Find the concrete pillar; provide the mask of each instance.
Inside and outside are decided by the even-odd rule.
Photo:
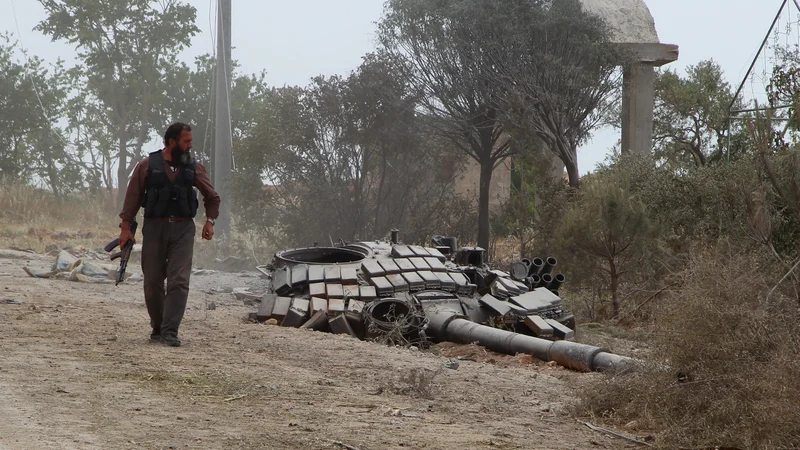
[[[652,143],[655,94],[654,90],[655,68],[674,61],[678,60],[678,46],[670,44],[646,43],[648,44],[619,44],[631,54],[632,61],[623,69],[622,142],[622,153],[637,153],[644,154],[652,151]]]
[[[655,69],[651,63],[634,62],[624,68],[623,77],[622,120],[622,145],[621,150],[623,154],[630,153],[646,154],[652,150],[652,143],[654,112],[654,91]]]

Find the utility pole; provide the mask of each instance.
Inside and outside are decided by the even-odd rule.
[[[231,109],[230,97],[231,83],[231,0],[218,0],[216,76],[215,105],[214,173],[214,185],[222,200],[220,214],[215,228],[220,237],[230,237],[231,225],[231,191],[230,182],[232,163],[232,142],[230,113]]]

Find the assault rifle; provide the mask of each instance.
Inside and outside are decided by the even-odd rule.
[[[110,259],[113,260],[120,258],[120,265],[117,274],[115,286],[124,280],[126,269],[133,247],[134,243],[133,239],[129,239],[120,251],[111,255]],[[119,238],[116,238],[104,247],[105,252],[110,252],[119,246],[120,242]],[[131,222],[130,229],[131,233],[134,237],[138,226],[137,221],[135,219]]]

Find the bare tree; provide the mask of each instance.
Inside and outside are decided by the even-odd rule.
[[[489,52],[495,48],[495,42],[486,39],[504,34],[508,17],[517,9],[524,8],[528,2],[517,0],[498,1],[486,0],[446,0],[433,2],[425,0],[389,0],[379,29],[380,39],[390,55],[404,63],[409,69],[407,76],[421,97],[421,105],[431,125],[438,134],[450,140],[456,148],[476,161],[481,166],[478,213],[478,246],[489,248],[489,190],[493,172],[514,150],[509,137],[505,134],[498,106],[500,90],[486,74],[492,70]]]
[[[577,148],[591,136],[591,132],[602,123],[612,105],[621,83],[621,76],[618,67],[624,60],[625,54],[621,49],[609,42],[609,32],[602,19],[584,12],[578,0],[562,0],[555,2],[536,3],[533,7],[519,10],[510,20],[508,31],[489,53],[493,73],[486,73],[504,92],[502,107],[509,131],[517,138],[530,142],[542,141],[545,147],[557,155],[566,167],[571,187],[579,187]]]

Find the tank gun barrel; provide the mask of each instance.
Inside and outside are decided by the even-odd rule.
[[[476,342],[480,345],[497,352],[512,355],[519,353],[529,354],[543,361],[554,361],[564,367],[580,371],[607,371],[633,368],[637,361],[631,358],[610,353],[598,347],[567,341],[551,341],[479,324],[469,320],[455,310],[439,305],[432,305],[424,310],[429,321],[428,334],[437,340],[465,344]]]

